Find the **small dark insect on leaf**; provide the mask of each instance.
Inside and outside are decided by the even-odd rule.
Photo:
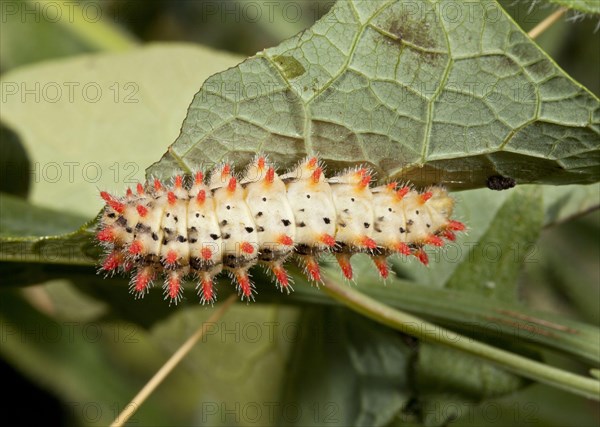
[[[512,188],[516,186],[516,182],[513,178],[509,177],[505,177],[500,175],[495,175],[488,177],[486,185],[489,189],[499,191],[508,189]]]

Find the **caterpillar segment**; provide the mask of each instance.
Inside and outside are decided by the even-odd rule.
[[[325,176],[324,166],[316,156],[308,157],[287,173],[279,176],[275,166],[264,156],[259,155],[249,164],[241,177],[236,176],[230,164],[220,164],[207,177],[200,170],[190,177],[176,176],[169,185],[155,179],[127,190],[122,198],[103,191],[99,194],[105,202],[96,237],[107,253],[99,269],[108,275],[133,270],[129,291],[141,299],[157,281],[161,280],[165,299],[176,305],[183,296],[183,282],[188,277],[195,277],[200,302],[213,304],[216,299],[215,277],[223,271],[228,272],[242,299],[254,300],[256,289],[248,270],[256,264],[262,265],[270,274],[281,291],[290,292],[293,286],[284,264],[293,256],[302,267],[309,281],[317,285],[323,281],[318,262],[323,253],[333,253],[344,278],[354,280],[350,257],[360,252],[371,257],[381,277],[386,280],[390,273],[386,258],[394,254],[413,256],[424,264],[428,263],[425,246],[439,246],[456,239],[456,233],[465,230],[464,224],[451,219],[454,202],[443,187],[433,186],[421,192],[396,182],[372,187],[373,173],[366,167],[351,168],[329,178]]]
[[[282,265],[294,250],[294,238],[296,234],[296,225],[292,208],[287,196],[286,186],[273,167],[264,156],[258,156],[247,168],[243,182],[246,186],[245,201],[250,210],[256,229],[259,249],[258,260],[272,274],[281,290],[285,290],[289,293],[291,289],[289,276]]]
[[[317,157],[309,157],[303,161],[294,169],[282,177],[286,183],[287,197],[292,209],[296,228],[295,243],[295,250],[299,263],[304,266],[308,279],[318,285],[322,281],[318,263],[319,254],[333,249],[336,244],[335,236],[336,228],[336,211],[333,199],[333,192],[323,173],[323,168]]]

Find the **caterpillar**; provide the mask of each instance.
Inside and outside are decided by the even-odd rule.
[[[168,186],[157,179],[137,184],[135,191],[128,189],[124,197],[116,197],[104,191],[99,193],[106,204],[99,218],[96,238],[107,251],[99,270],[107,274],[133,271],[129,290],[138,297],[143,297],[158,277],[164,276],[164,296],[172,303],[180,302],[183,291],[182,282],[188,276],[195,276],[201,303],[213,303],[216,299],[214,278],[224,270],[230,274],[242,299],[253,300],[256,290],[248,271],[254,264],[262,264],[273,276],[277,286],[289,293],[293,286],[283,264],[292,256],[299,260],[309,281],[317,284],[322,281],[318,261],[320,255],[329,251],[335,256],[344,276],[351,281],[353,274],[350,258],[357,253],[369,254],[383,279],[389,276],[387,257],[396,253],[416,256],[423,264],[428,265],[428,257],[423,249],[424,245],[443,246],[444,240],[455,240],[455,232],[466,229],[462,223],[451,219],[454,201],[443,187],[435,186],[421,192],[395,182],[371,188],[372,173],[367,167],[356,167],[329,178],[325,177],[323,165],[317,157],[308,157],[287,173],[279,175],[267,157],[259,155],[250,163],[242,177],[236,176],[228,163],[217,166],[206,179],[201,170],[190,176],[177,175]]]

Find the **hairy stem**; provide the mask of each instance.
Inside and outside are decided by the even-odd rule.
[[[477,341],[449,330],[442,328],[399,310],[394,309],[346,286],[339,284],[329,278],[325,282],[324,290],[333,298],[357,312],[383,324],[419,339],[448,346],[482,358],[516,374],[589,398],[600,401],[600,381],[578,375],[549,366]]]

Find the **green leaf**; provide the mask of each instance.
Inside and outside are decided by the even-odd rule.
[[[126,50],[135,47],[134,40],[113,24],[101,18],[106,15],[106,10],[102,10],[101,5],[87,3],[84,8],[76,2],[71,3],[57,2],[50,3],[22,0],[3,2],[2,9],[2,24],[0,28],[0,61],[3,71],[26,64],[60,57],[100,50]]]
[[[304,334],[293,349],[282,401],[284,405],[294,403],[300,406],[303,415],[292,424],[309,425],[368,425],[373,426],[388,425],[395,415],[407,419],[411,416],[408,402],[418,399],[419,405],[435,407],[434,401],[439,404],[439,393],[444,390],[466,405],[488,398],[511,393],[526,384],[521,378],[464,353],[428,343],[418,342],[346,310],[337,307],[332,309],[312,308],[304,311],[298,328],[311,333]],[[331,405],[315,405],[315,402],[326,402]],[[426,421],[428,417],[426,413],[421,414]],[[323,413],[315,413],[318,408]]]
[[[218,426],[243,425],[276,425],[275,420],[282,415],[288,419],[294,419],[299,416],[295,410],[301,402],[295,401],[291,407],[283,405],[279,397],[281,384],[293,346],[303,334],[311,332],[299,328],[297,309],[277,306],[246,306],[239,304],[231,307],[222,319],[210,325],[204,337],[155,393],[155,401],[164,401],[163,405],[171,411],[180,414],[187,422],[181,424]],[[185,340],[207,320],[214,310],[197,307],[175,310],[169,318],[154,327],[151,332],[152,338],[162,349],[165,359],[176,351]],[[131,363],[135,366],[139,353],[133,353],[130,357]],[[152,402],[140,408],[143,413]]]
[[[145,333],[132,325],[109,325],[92,322],[66,321],[50,317],[35,309],[14,292],[3,289],[0,298],[0,326],[3,332],[0,354],[34,382],[52,391],[63,399],[68,412],[83,425],[108,425],[143,384],[145,377],[159,367],[163,356],[149,343]],[[145,406],[145,411],[134,416],[133,420],[143,425],[172,424],[179,416],[162,408],[160,402],[151,398],[151,403]],[[144,357],[129,366],[122,364],[123,356],[134,347]],[[141,366],[146,368],[144,373],[139,372]],[[130,366],[136,367],[133,371]]]
[[[360,279],[359,292],[400,310],[404,310],[444,326],[458,330],[467,335],[486,337],[492,339],[503,338],[511,341],[532,343],[563,352],[595,365],[600,363],[600,330],[597,326],[564,318],[559,318],[554,314],[530,309],[520,303],[500,301],[469,292],[446,289],[438,289],[392,277],[383,286],[372,267],[365,262],[363,269],[358,266],[355,271]],[[328,302],[322,291],[313,290],[304,286],[296,286],[294,294],[290,295],[289,300],[299,299],[311,302]],[[325,274],[333,280],[339,280],[340,273],[337,269],[325,266]],[[268,287],[261,291],[261,298],[276,293]]]
[[[52,237],[58,237],[69,233],[81,227],[82,223],[86,222],[86,218],[75,214],[62,212],[50,209],[34,206],[23,199],[6,194],[0,193],[0,203],[2,207],[2,215],[0,215],[0,238],[9,239],[29,238]]]
[[[413,257],[391,257],[390,260],[397,275],[401,278],[409,279],[425,286],[444,287],[458,266],[468,261],[470,250],[478,246],[478,241],[482,239],[491,224],[513,190],[499,192],[490,190],[486,188],[453,193],[452,196],[455,200],[455,211],[453,217],[465,223],[468,228],[466,233],[458,233],[456,242],[449,242],[440,248],[431,248],[427,249],[430,260],[430,264],[426,267]],[[485,205],[485,209],[480,208]]]
[[[474,402],[510,393],[522,387],[526,382],[522,378],[509,373],[478,358],[463,353],[454,349],[428,343],[420,342],[416,370],[415,385],[420,395],[447,393],[459,394],[464,397],[471,398]]]
[[[408,401],[412,393],[409,386],[409,373],[411,366],[411,356],[414,352],[400,336],[392,330],[376,324],[345,309],[316,307],[304,310],[298,326],[303,333],[294,347],[283,388],[282,405],[297,407],[299,416],[291,422],[283,417],[278,420],[278,425],[286,424],[301,425],[381,426],[389,423]]]
[[[1,213],[0,218],[0,261],[27,262],[49,264],[92,265],[96,262],[101,251],[99,247],[93,240],[93,222],[84,223],[85,219],[77,215],[34,206],[21,199],[10,195],[0,194]]]
[[[600,3],[596,0],[546,0],[550,3],[558,5],[584,13],[589,14],[600,14]]]
[[[528,290],[529,298],[534,305],[539,300],[543,306],[548,306],[550,301],[556,301],[551,305],[565,311],[567,315],[584,319],[591,324],[600,325],[600,272],[597,261],[600,257],[600,248],[597,237],[600,233],[600,211],[574,221],[567,222],[544,232],[540,243],[539,262],[528,265],[526,281],[536,285]],[[538,296],[533,300],[533,295]]]
[[[0,300],[0,323],[3,333],[0,354],[29,378],[62,398],[68,410],[84,425],[108,425],[177,348],[212,314],[212,310],[202,307],[173,309],[169,318],[148,331],[134,324],[124,322],[88,321],[78,318],[65,320],[40,313],[14,292],[3,289]],[[278,402],[279,385],[291,347],[297,340],[297,309],[286,308],[237,305],[231,308],[225,317],[210,327],[206,335],[139,409],[130,421],[131,425],[231,425],[235,423],[262,425],[272,425],[282,411],[286,416],[296,416]]]
[[[474,404],[492,398],[512,393],[522,388],[528,383],[526,380],[480,359],[456,350],[445,347],[420,341],[418,355],[415,364],[414,382],[422,409],[423,424],[431,426],[442,426],[453,419],[460,417],[465,410],[472,410]]]
[[[30,186],[30,177],[28,172],[30,169],[30,162],[17,134],[9,128],[0,123],[0,171],[1,176],[0,185],[0,192],[11,194],[21,197],[27,197]]]
[[[407,178],[420,186],[440,182],[456,188],[483,187],[488,176],[498,174],[515,178],[518,183],[537,182],[560,184],[592,182],[598,179],[599,100],[563,73],[514,23],[495,1],[452,3],[455,13],[443,13],[448,4],[443,2],[361,1],[338,1],[331,11],[310,29],[274,48],[265,50],[236,67],[211,77],[195,96],[176,143],[147,173],[167,177],[177,169],[187,171],[226,159],[243,165],[259,150],[268,153],[284,168],[308,153],[319,153],[332,170],[362,162],[372,165],[380,177]]]
[[[493,298],[508,301],[515,301],[517,297],[517,279],[524,262],[535,262],[535,244],[539,235],[543,219],[542,198],[538,188],[530,187],[528,188],[518,188],[512,192],[497,214],[486,233],[477,241],[475,246],[471,246],[466,260],[461,263],[454,272],[447,284],[448,289],[455,289],[482,294]]]
[[[543,198],[545,215],[544,222],[544,227],[550,227],[600,208],[600,184],[596,183],[591,185],[550,186],[542,186]]]
[[[98,195],[98,188],[124,195],[126,187],[144,179],[144,168],[158,158],[164,151],[165,146],[177,136],[191,98],[207,77],[239,62],[239,57],[197,46],[182,44],[155,44],[125,53],[86,55],[17,69],[2,76],[2,121],[19,135],[31,161],[31,169],[25,170],[31,178],[30,200],[35,204],[94,217],[104,204]]]

